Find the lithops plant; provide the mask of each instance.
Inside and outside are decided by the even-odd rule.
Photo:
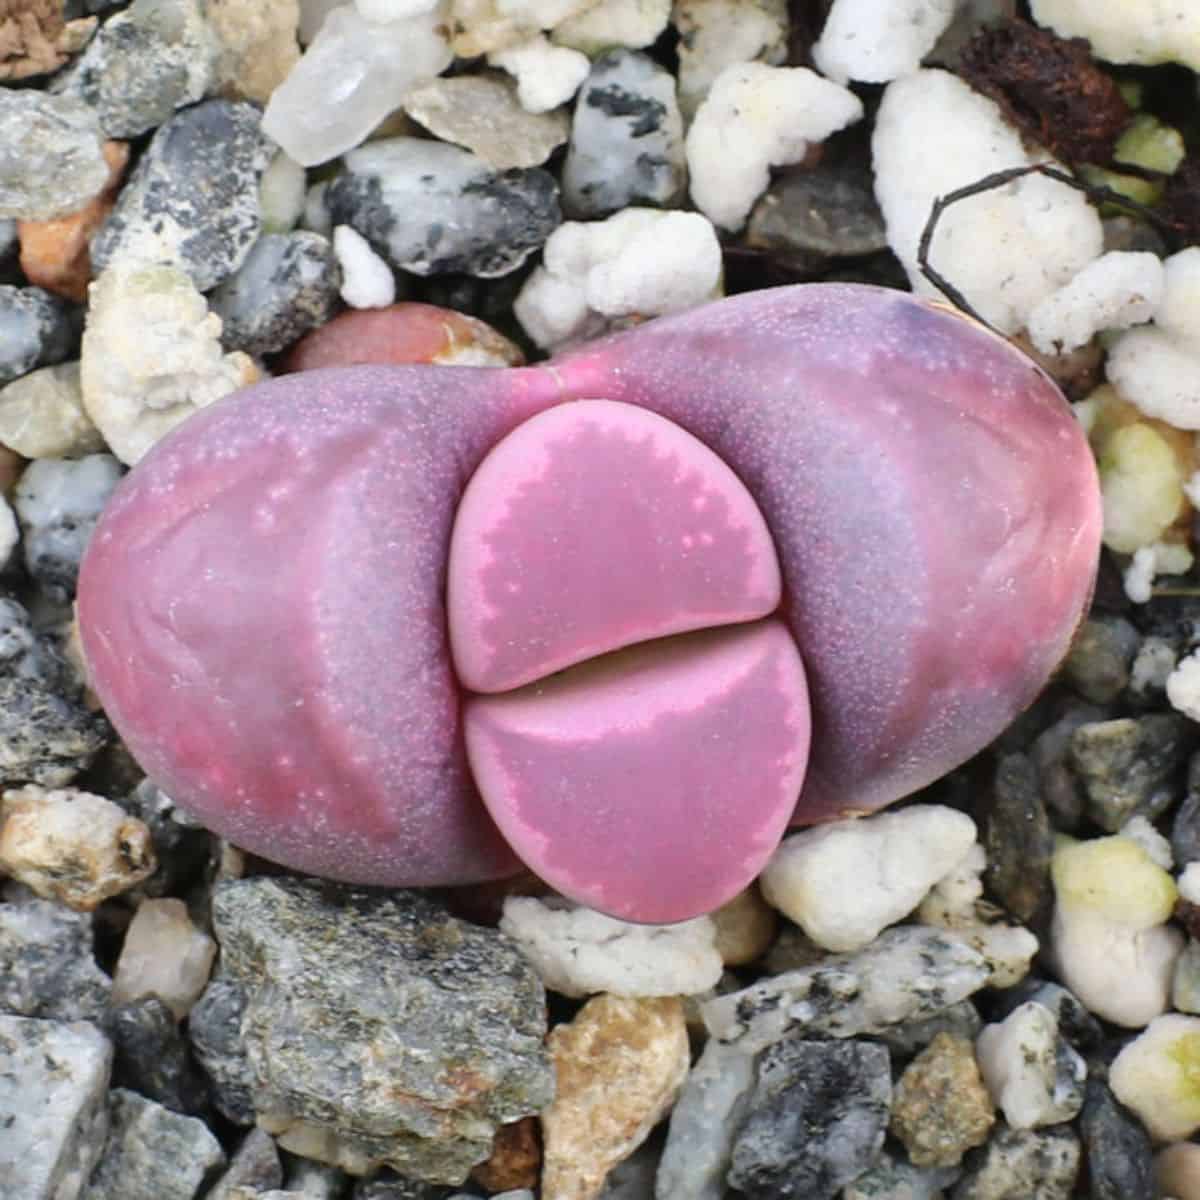
[[[566,894],[630,920],[672,921],[709,910],[742,888],[762,866],[787,825],[876,810],[934,780],[984,746],[1032,700],[1064,654],[1090,597],[1099,543],[1100,507],[1094,462],[1068,408],[1049,378],[1003,340],[950,311],[904,294],[856,285],[808,285],[753,293],[654,321],[531,367],[364,366],[303,371],[251,387],[201,412],[164,440],[126,477],[101,521],[82,568],[78,600],[84,653],[104,707],[140,763],[176,800],[237,844],[301,870],[366,884],[437,885],[497,878],[525,863]]]

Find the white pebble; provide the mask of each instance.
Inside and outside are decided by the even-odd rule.
[[[19,541],[19,528],[15,513],[7,500],[0,493],[0,570],[5,569],[10,561]]]
[[[1177,885],[1180,897],[1184,900],[1194,905],[1200,905],[1200,862],[1188,862],[1177,880]]]
[[[1094,0],[1032,0],[1031,7],[1034,20],[1066,38],[1080,37],[1088,40],[1096,56],[1112,62],[1148,65],[1176,62],[1200,71],[1200,7],[1182,0],[1174,2],[1098,2]]]
[[[1155,580],[1158,575],[1176,575],[1186,573],[1193,565],[1193,556],[1189,548],[1183,543],[1155,543],[1137,548],[1123,574],[1123,586],[1127,596],[1133,603],[1147,603],[1151,598]]]
[[[359,13],[365,20],[381,24],[385,24],[430,12],[437,7],[440,0],[353,0]]]
[[[821,34],[812,51],[814,63],[823,74],[840,83],[850,81],[884,83],[914,72],[952,21],[958,0],[835,0]]]
[[[488,54],[488,64],[501,68],[514,76],[517,82],[517,99],[522,108],[531,113],[546,112],[565,103],[575,95],[590,70],[590,63],[586,55],[574,49],[551,45],[544,35],[538,35],[517,45]]]
[[[1170,870],[1173,865],[1173,856],[1169,839],[1159,832],[1145,816],[1135,815],[1126,822],[1119,830],[1119,836],[1132,840],[1143,849],[1152,862],[1164,870]]]
[[[1185,943],[1181,932],[1169,924],[1178,893],[1174,880],[1136,841],[1117,835],[1067,845],[1056,851],[1052,863],[1055,903],[1051,932],[1052,951],[1062,981],[1090,1011],[1108,1021],[1127,1028],[1140,1028],[1168,1009],[1175,963]]]
[[[1029,1002],[1019,1006],[1000,1023],[985,1026],[976,1040],[976,1055],[982,1076],[994,1103],[1001,1110],[1008,1125],[1015,1129],[1031,1129],[1072,1120],[1082,1107],[1086,1067],[1082,1058],[1059,1037],[1057,1020],[1052,1012],[1039,1003]]]
[[[359,309],[388,307],[394,303],[396,294],[395,281],[391,268],[374,250],[366,239],[349,225],[339,225],[333,229],[332,241],[334,252],[342,272],[341,298],[351,307]]]
[[[1143,694],[1165,690],[1167,680],[1176,667],[1178,659],[1174,646],[1165,637],[1149,636],[1144,639],[1130,667],[1130,688],[1134,693]]]
[[[765,899],[802,927],[812,940],[826,949],[845,952],[858,950],[870,944],[883,929],[910,914],[934,884],[954,868],[970,850],[975,840],[975,824],[963,813],[941,806],[920,805],[861,819],[834,822],[797,833],[784,840],[761,875],[760,884]]]
[[[263,173],[259,188],[259,196],[263,233],[283,233],[294,229],[304,212],[306,196],[306,172],[300,164],[281,151],[275,157]]]
[[[1124,397],[1149,416],[1156,417],[1180,429],[1200,430],[1200,247],[1189,247],[1163,261],[1163,293],[1150,327],[1131,330],[1117,337],[1110,346],[1105,375]]]
[[[929,254],[929,262],[958,288],[986,320],[1008,334],[1024,329],[1035,306],[1065,284],[1103,251],[1100,219],[1085,197],[1063,184],[1034,174],[950,206],[939,221]],[[1034,162],[1017,132],[1006,122],[998,107],[948,71],[923,69],[888,85],[879,109],[872,140],[876,193],[886,221],[888,242],[899,257],[917,294],[942,298],[921,273],[917,260],[918,245],[936,198],[1002,170]]]
[[[716,944],[716,928],[707,916],[667,926],[629,924],[586,908],[561,908],[535,898],[513,897],[506,899],[499,930],[514,940],[549,989],[574,998],[600,992],[635,997],[699,994],[715,986],[724,968]]]
[[[1164,272],[1161,260],[1152,253],[1111,251],[1091,262],[1064,286],[1041,301],[1031,313],[1028,329],[1034,346],[1044,354],[1055,354],[1076,349],[1086,344],[1099,331],[1126,328],[1149,321],[1162,300]]]
[[[550,35],[554,43],[590,55],[596,55],[614,47],[640,49],[651,45],[666,28],[671,14],[671,0],[601,0],[601,2],[558,24]]]
[[[730,65],[720,73],[695,116],[686,140],[686,152],[691,181],[691,196],[697,207],[717,225],[734,232],[741,228],[755,202],[768,185],[770,168],[800,161],[812,145],[860,119],[863,114],[862,102],[851,92],[805,68],[785,68],[755,62]]]
[[[173,1012],[177,1020],[184,1017],[199,998],[207,984],[216,952],[216,942],[192,923],[185,904],[179,899],[144,899],[127,930],[113,978],[112,1004],[118,1005],[152,994],[157,995]]]
[[[513,307],[525,331],[546,350],[602,330],[605,319],[631,315],[656,316],[694,306],[716,297],[721,276],[722,258],[718,237],[710,222],[699,214],[630,207],[601,222],[565,222],[552,233],[543,249],[543,262],[525,284]]]
[[[1125,1046],[1109,1068],[1109,1082],[1116,1098],[1140,1118],[1154,1139],[1161,1141],[1174,1141],[1188,1137],[1200,1128],[1200,1018],[1171,1014],[1155,1018],[1141,1035]]]

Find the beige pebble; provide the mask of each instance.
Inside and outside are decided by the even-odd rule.
[[[56,899],[77,910],[90,911],[105,899],[134,887],[154,871],[156,863],[149,831],[144,824],[105,798],[73,789],[48,790],[32,785],[4,792],[0,802],[0,871],[5,871],[44,899]]]
[[[281,84],[301,56],[296,33],[300,18],[299,0],[206,0],[203,14],[222,44],[218,67],[219,87],[223,95],[236,99],[245,99],[265,104],[275,89]]]
[[[0,388],[0,444],[26,459],[53,458],[75,458],[104,451],[104,441],[83,409],[79,362],[69,362],[37,369]]]
[[[170,1007],[178,1020],[186,1015],[207,985],[216,951],[216,942],[192,923],[185,904],[177,899],[144,899],[127,931],[113,978],[112,1002],[116,1006],[154,993]]]
[[[689,1046],[682,1003],[677,997],[638,999],[600,995],[589,1001],[569,1024],[557,1026],[548,1037],[556,1074],[556,1098],[542,1115],[544,1144],[541,1200],[591,1200],[600,1193],[609,1170],[629,1156],[673,1106],[689,1069]]]
[[[748,964],[760,958],[772,944],[778,927],[778,920],[775,910],[766,903],[754,884],[711,913],[710,917],[716,928],[716,949],[726,967]]]
[[[1155,1169],[1156,1181],[1160,1195],[1178,1200],[1200,1200],[1200,1145],[1190,1142],[1179,1142],[1166,1147],[1158,1153],[1155,1159]]]

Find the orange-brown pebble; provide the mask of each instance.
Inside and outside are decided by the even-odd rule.
[[[383,309],[365,309],[346,312],[301,339],[286,357],[282,371],[293,372],[323,367],[377,364],[408,364],[518,366],[524,363],[523,353],[516,345],[482,321],[450,309],[416,302],[402,302]]]
[[[20,265],[30,283],[78,302],[86,301],[88,283],[92,277],[89,247],[90,240],[112,209],[120,182],[129,157],[129,144],[119,141],[106,141],[102,149],[109,168],[109,177],[103,190],[81,209],[64,217],[42,221],[19,221]]]
[[[531,1116],[500,1127],[495,1135],[491,1157],[484,1163],[474,1168],[471,1173],[471,1178],[491,1194],[520,1189],[535,1190],[541,1163],[541,1146],[538,1130],[538,1118]]]

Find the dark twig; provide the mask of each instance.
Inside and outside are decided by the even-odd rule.
[[[1152,209],[1106,186],[1089,183],[1080,179],[1053,163],[1041,162],[996,172],[935,198],[918,244],[917,262],[923,276],[963,313],[991,328],[960,291],[932,266],[929,260],[929,252],[936,228],[946,209],[957,202],[995,189],[1030,174],[1040,174],[1080,191],[1096,202],[1110,204],[1137,215],[1160,230],[1171,243],[1175,241],[1175,231],[1170,223]]]

